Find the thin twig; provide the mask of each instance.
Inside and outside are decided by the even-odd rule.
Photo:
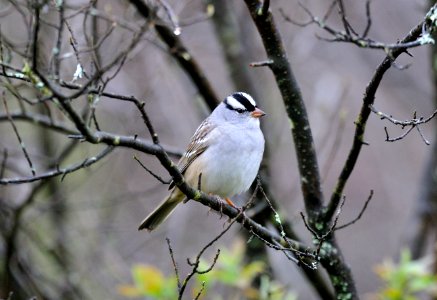
[[[339,14],[341,18],[343,25],[343,27],[347,35],[350,36],[351,34],[350,30],[351,28],[351,27],[347,19],[345,10],[344,5],[342,0],[337,0],[337,2],[339,10]]]
[[[78,132],[74,129],[69,127],[65,124],[58,121],[51,120],[50,118],[44,115],[36,113],[20,112],[9,112],[9,114],[5,113],[6,114],[0,114],[0,123],[7,120],[8,122],[10,117],[14,121],[26,121],[61,133],[66,134],[77,134]]]
[[[301,211],[300,214],[301,216],[305,226],[312,234],[317,240],[318,242],[318,246],[316,251],[316,255],[319,256],[320,251],[324,241],[335,231],[339,217],[340,215],[345,202],[345,198],[343,195],[343,199],[339,206],[331,226],[330,227],[325,233],[321,235],[313,229],[311,227],[307,222],[304,214]]]
[[[78,65],[77,67],[80,67],[83,74],[87,79],[88,77],[88,75],[80,58],[79,52],[77,47],[78,44],[73,31],[68,21],[65,18],[65,24],[70,34],[70,39],[69,39],[71,47],[72,47],[74,55],[75,55]],[[61,79],[59,82],[61,83]]]
[[[358,221],[362,216],[366,210],[368,205],[374,194],[374,192],[375,191],[371,190],[369,195],[363,207],[357,217],[351,221],[344,224],[336,227],[335,229],[336,231],[342,229],[346,228]]]
[[[142,26],[140,31],[134,34],[129,44],[110,61],[107,65],[103,67],[93,74],[87,82],[81,85],[81,88],[72,94],[68,95],[65,95],[60,92],[58,88],[53,85],[38,69],[32,68],[32,70],[39,78],[45,86],[47,88],[52,92],[54,97],[58,98],[64,109],[68,110],[65,104],[83,95],[93,83],[99,79],[108,71],[123,60],[138,44],[140,42],[143,35],[151,25],[147,22],[142,25]]]
[[[238,213],[230,222],[223,231],[219,233],[216,237],[203,247],[197,255],[195,261],[193,262],[187,257],[187,262],[192,268],[191,272],[187,275],[180,286],[179,291],[179,298],[177,299],[182,299],[185,290],[188,283],[192,277],[196,274],[204,274],[210,272],[214,267],[219,257],[220,253],[220,249],[218,249],[211,265],[207,268],[203,270],[199,270],[200,260],[205,251],[208,249],[224,235],[231,228],[234,223],[238,221],[239,217],[241,216],[245,217],[244,212],[252,203],[258,190],[259,183],[257,187],[246,205],[241,208]],[[177,266],[175,262],[173,262],[175,269],[176,274],[178,274]],[[202,292],[202,288],[201,290],[198,295]],[[172,257],[172,249],[171,252]],[[178,285],[179,288],[179,282]]]
[[[394,142],[400,140],[404,138],[413,130],[415,126],[412,126],[402,134],[401,135],[394,138],[390,138],[387,127],[384,127],[384,129],[386,136],[386,140],[384,141],[390,142]]]
[[[187,263],[193,267],[190,273],[186,276],[181,285],[179,291],[179,295],[178,299],[182,299],[182,297],[189,281],[196,274],[203,274],[207,273],[211,271],[215,265],[218,259],[220,253],[220,249],[218,249],[211,265],[207,269],[203,270],[199,270],[200,260],[204,252],[209,248],[229,230],[236,220],[236,217],[223,231],[207,244],[202,248],[196,257],[195,261],[191,262],[187,257]]]
[[[62,43],[64,30],[64,7],[65,3],[61,0],[58,6],[59,16],[59,27],[57,30],[58,33],[55,48],[53,49],[54,53],[53,52],[54,66],[54,75],[57,81],[60,77],[60,66],[61,62],[60,59],[60,55],[62,47]]]
[[[35,176],[36,172],[31,159],[26,149],[25,143],[23,141],[15,124],[14,121],[10,115],[5,95],[4,91],[2,97],[2,98],[7,116],[9,121],[18,140],[23,153],[31,170],[32,175]]]
[[[417,125],[424,124],[428,122],[434,118],[437,114],[437,109],[429,116],[427,118],[421,117],[417,118],[416,116],[416,112],[413,113],[413,118],[408,120],[402,121],[396,119],[391,116],[380,111],[375,108],[374,105],[369,105],[370,110],[380,117],[382,121],[383,120],[386,119],[392,123],[396,125],[399,125],[403,127]]]
[[[331,15],[336,5],[337,1],[338,0],[333,0],[327,10],[322,20],[326,23],[326,22]],[[303,6],[300,2],[299,0],[299,2],[301,7]]]
[[[416,128],[418,131],[420,135],[420,136],[426,145],[430,145],[430,143],[425,137],[423,132],[422,131],[420,126],[416,126]]]
[[[413,113],[413,118],[408,120],[402,121],[396,119],[391,116],[380,111],[375,108],[374,105],[370,105],[369,107],[371,111],[381,118],[381,121],[385,119],[391,122],[392,124],[400,126],[402,129],[409,126],[408,130],[399,136],[394,138],[390,138],[387,128],[385,126],[384,128],[386,135],[386,141],[390,142],[394,142],[400,140],[404,138],[415,128],[417,129],[421,137],[425,144],[430,145],[430,143],[425,137],[419,125],[427,123],[433,119],[437,114],[437,110],[434,111],[428,118],[422,117],[417,118],[416,112]]]
[[[58,176],[62,176],[62,180],[68,174],[77,171],[77,170],[86,168],[90,166],[99,161],[114,150],[114,147],[108,146],[96,156],[87,158],[80,163],[74,164],[69,166],[65,168],[60,168],[58,167],[54,170],[50,171],[37,175],[27,177],[11,178],[0,178],[0,185],[29,183],[37,181]]]
[[[257,186],[259,186],[260,192],[263,194],[264,198],[268,204],[274,215],[276,223],[277,223],[280,229],[280,233],[285,239],[286,235],[286,234],[281,221],[279,213],[276,210],[270,200],[267,196],[261,184],[261,181],[259,176],[257,176]],[[289,246],[291,247],[290,243]]]
[[[405,51],[410,48],[419,47],[426,44],[431,44],[435,41],[431,38],[430,34],[434,31],[433,22],[428,19],[432,19],[432,14],[428,13],[425,20],[422,32],[414,40],[408,41],[403,41],[395,43],[387,43],[374,40],[367,37],[369,31],[372,23],[370,13],[370,1],[366,1],[366,13],[367,23],[362,35],[359,35],[352,27],[347,19],[344,9],[344,5],[342,0],[337,0],[334,2],[338,3],[339,9],[339,15],[343,24],[343,30],[338,30],[327,24],[325,18],[321,19],[313,15],[309,9],[299,2],[299,4],[304,10],[310,19],[308,22],[301,23],[293,20],[289,17],[281,9],[281,14],[286,21],[298,26],[305,27],[311,24],[316,24],[321,29],[328,33],[332,37],[331,39],[319,37],[322,40],[330,42],[344,42],[354,44],[361,48],[380,49],[386,52],[388,51],[399,50]],[[426,26],[425,23],[430,23],[431,25]]]
[[[194,299],[195,300],[199,299],[201,295],[204,290],[205,286],[205,281],[202,281],[201,283],[201,287],[199,291]]]
[[[2,179],[4,177],[6,166],[7,161],[8,157],[8,151],[6,147],[3,151],[3,157],[0,168],[0,179]]]
[[[152,124],[145,110],[145,102],[141,102],[133,98],[133,101],[137,107],[141,114],[143,120],[151,136],[154,143],[154,144],[158,145],[159,144],[159,140],[158,135],[154,129]]]
[[[372,21],[370,9],[370,0],[366,0],[366,6],[365,4],[366,10],[366,17],[367,21],[366,26],[361,36],[364,38],[366,38],[368,34],[372,24]]]
[[[181,283],[179,273],[178,266],[174,257],[174,255],[170,240],[168,237],[166,239],[170,255],[174,269],[175,275],[177,280],[177,284],[178,290],[179,292],[181,289]]]
[[[170,184],[171,181],[167,180],[167,181],[162,178],[158,175],[153,172],[149,169],[134,155],[133,157],[141,166],[144,169],[151,175],[156,179],[163,184],[167,184],[166,185]]]
[[[171,7],[167,1],[163,0],[157,0],[161,5],[166,13],[172,25],[173,29],[173,33],[177,36],[181,34],[181,28],[179,25],[178,17],[177,16],[174,11]]]
[[[183,69],[189,76],[194,85],[195,85],[210,109],[213,110],[218,104],[219,98],[213,89],[211,84],[207,79],[207,78],[200,68],[195,58],[185,46],[179,36],[174,34],[174,30],[164,25],[158,25],[160,20],[155,16],[152,16],[152,11],[148,5],[144,1],[138,0],[129,0],[130,3],[134,5],[140,14],[148,21],[151,17],[158,19],[155,28],[158,35],[167,46],[170,54],[176,59]]]

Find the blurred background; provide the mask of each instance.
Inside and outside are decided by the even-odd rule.
[[[180,206],[159,229],[151,233],[137,231],[138,224],[168,193],[167,187],[150,175],[133,158],[134,154],[151,170],[165,179],[170,178],[155,157],[119,147],[100,162],[86,169],[41,183],[0,186],[0,195],[2,238],[0,242],[0,280],[10,268],[15,283],[17,300],[39,294],[45,299],[128,299],[133,270],[141,265],[155,277],[174,275],[174,270],[165,237],[169,237],[181,275],[190,271],[185,258],[192,258],[215,236],[223,230],[227,220],[192,201]],[[261,121],[269,148],[265,164],[269,171],[269,186],[281,217],[289,221],[305,242],[311,245],[311,235],[306,229],[299,214],[304,208],[289,124],[278,89],[270,70],[266,67],[252,68],[248,64],[265,60],[266,55],[255,27],[243,1],[230,1],[170,0],[165,2],[177,17],[181,28],[180,38],[205,74],[220,100],[242,87],[255,97],[259,105],[268,115]],[[351,226],[338,232],[339,244],[356,280],[359,293],[364,299],[373,299],[382,283],[375,270],[385,261],[398,259],[401,250],[414,240],[420,200],[429,181],[424,179],[425,169],[434,153],[433,146],[426,145],[415,130],[402,140],[392,143],[386,142],[385,125],[392,138],[405,132],[372,114],[368,124],[365,139],[369,144],[363,150],[345,191],[346,202],[339,218],[339,225],[348,222],[358,215],[370,193],[374,189],[374,196],[361,219]],[[325,198],[329,198],[352,143],[354,125],[366,86],[385,54],[382,50],[361,49],[351,44],[326,42],[317,37],[330,37],[314,25],[299,27],[286,21],[279,10],[295,21],[306,22],[309,17],[296,1],[272,1],[271,7],[308,110],[322,175]],[[142,99],[162,144],[182,152],[197,127],[209,112],[194,85],[153,30],[144,33],[141,43],[129,54],[122,68],[106,86],[104,91]],[[71,82],[78,63],[70,44],[72,31],[80,49],[86,49],[86,32],[92,25],[103,38],[98,51],[82,52],[84,71],[93,72],[90,62],[93,54],[104,65],[129,44],[133,31],[138,30],[143,19],[128,1],[94,1],[91,13],[82,12],[91,5],[88,1],[63,1],[70,28],[64,28],[60,77]],[[396,64],[409,68],[392,68],[385,76],[376,96],[376,108],[400,120],[411,119],[415,110],[418,116],[428,116],[435,110],[430,46],[411,49],[412,56],[402,55]],[[428,5],[425,1],[393,0],[373,0],[371,4],[372,26],[368,36],[379,41],[395,43],[423,20]],[[17,120],[16,124],[38,174],[48,169],[72,141],[64,134]],[[101,97],[96,106],[96,116],[103,131],[150,138],[136,107],[127,102]],[[31,1],[0,1],[0,29],[2,43],[25,50]],[[315,299],[319,298],[295,265],[279,252],[268,249],[271,279],[299,299]],[[0,118],[0,152],[8,153],[3,178],[29,176],[30,170],[10,123]],[[50,24],[57,24],[59,16],[54,1],[49,1],[41,10],[40,65],[50,67],[57,32]],[[229,259],[237,257],[248,240],[236,225],[205,254],[205,261],[212,261],[217,248],[229,250]],[[79,162],[98,153],[103,147],[79,142],[62,162],[62,166]],[[366,11],[363,1],[345,1],[349,21],[360,32],[366,27]],[[237,286],[217,284],[204,299],[246,299]],[[323,16],[331,4],[309,0],[300,2],[316,16]],[[168,26],[173,25],[160,0],[145,2],[158,8],[157,13]],[[432,144],[436,141],[433,121],[420,128]],[[25,62],[19,55],[13,55],[10,64],[21,70]],[[341,21],[334,10],[328,24],[341,30]],[[243,53],[236,62],[231,63],[224,53]],[[33,91],[17,84],[16,89],[32,99]],[[19,109],[19,101],[8,99],[9,111]],[[16,209],[26,202],[16,227]],[[2,89],[10,95],[6,79],[2,77]],[[76,101],[79,106],[88,103],[84,96]],[[54,118],[69,122],[57,111]],[[38,111],[38,106],[30,106],[30,111]],[[90,20],[99,15],[94,26]],[[0,113],[6,113],[2,103]],[[216,15],[211,16],[214,5]]]

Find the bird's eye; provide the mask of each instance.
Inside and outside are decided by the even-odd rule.
[[[239,109],[235,109],[236,112],[240,114],[244,112],[246,110],[242,109],[238,108]]]

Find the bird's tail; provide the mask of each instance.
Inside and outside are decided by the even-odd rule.
[[[142,221],[138,229],[139,230],[146,229],[149,231],[153,230],[163,222],[167,219],[168,216],[172,213],[175,208],[186,196],[178,189],[174,188],[171,192],[169,196],[164,199],[159,206]]]

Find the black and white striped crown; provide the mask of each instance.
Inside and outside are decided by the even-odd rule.
[[[256,108],[257,106],[255,101],[249,94],[242,92],[237,92],[225,98],[224,103],[228,109],[237,111],[238,112],[253,112]]]

